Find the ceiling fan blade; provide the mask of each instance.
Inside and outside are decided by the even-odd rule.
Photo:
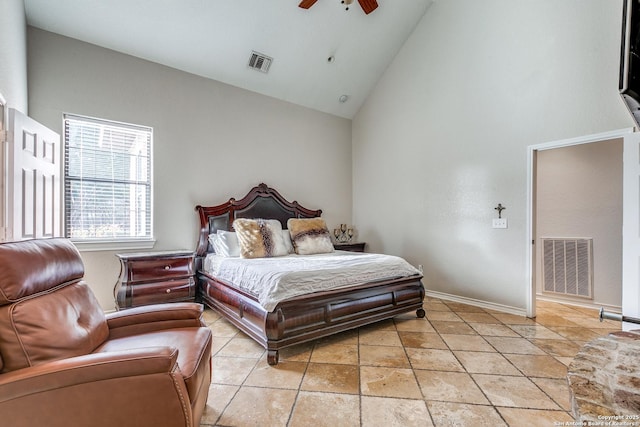
[[[299,5],[300,8],[308,9],[315,4],[317,0],[302,0]]]
[[[368,14],[375,10],[378,6],[378,4],[376,0],[358,0],[358,1],[362,8],[366,15],[367,14]]]

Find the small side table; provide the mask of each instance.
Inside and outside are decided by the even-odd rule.
[[[114,288],[114,295],[117,309],[120,309],[158,303],[188,301],[195,301],[196,289],[194,271],[194,253],[190,251],[166,251],[162,252],[128,253],[116,254],[121,264],[121,272],[117,283]]]
[[[352,243],[333,243],[334,249],[339,250],[355,252],[364,252],[365,248],[366,242],[356,242]]]

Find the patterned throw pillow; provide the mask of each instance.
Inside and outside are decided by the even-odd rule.
[[[324,220],[320,218],[298,219],[292,218],[287,221],[287,227],[290,233],[296,254],[305,255],[334,252],[334,248],[331,240],[329,231]]]
[[[273,257],[287,255],[288,252],[283,239],[283,235],[281,223],[277,220],[255,219],[248,219],[240,218],[234,220],[233,224],[240,248],[240,256],[243,258],[252,258]]]

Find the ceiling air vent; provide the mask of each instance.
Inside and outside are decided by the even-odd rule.
[[[249,67],[262,72],[267,73],[273,59],[263,54],[253,51],[252,52],[249,61],[248,65]]]

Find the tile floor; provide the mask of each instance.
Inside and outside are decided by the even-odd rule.
[[[273,368],[267,364],[265,350],[210,309],[204,313],[214,336],[213,378],[206,410],[200,426],[288,426],[292,427],[321,426],[556,426],[572,420],[568,387],[566,379],[567,367],[584,342],[621,328],[620,323],[612,321],[598,322],[598,311],[541,301],[537,303],[537,319],[532,319],[428,297],[425,301],[426,319],[419,319],[412,313],[314,342],[291,347],[280,352],[280,363]]]

